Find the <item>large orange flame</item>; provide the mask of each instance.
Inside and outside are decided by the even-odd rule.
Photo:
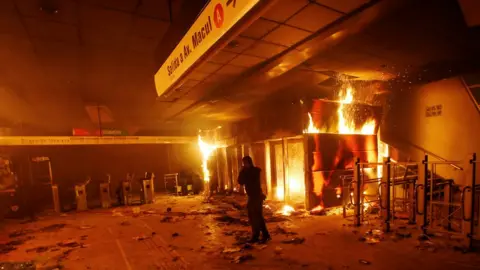
[[[208,161],[212,154],[218,147],[218,146],[213,144],[209,144],[203,141],[201,136],[199,134],[198,137],[198,145],[200,149],[200,151],[202,155],[202,163],[203,177],[205,182],[209,182],[210,180],[210,173],[208,167]]]
[[[354,100],[353,92],[353,88],[349,85],[345,90],[340,92],[338,101],[339,105],[337,112],[338,119],[337,126],[337,132],[334,133],[343,134],[355,134],[374,135],[375,133],[376,122],[375,119],[369,119],[363,123],[363,125],[359,128],[356,127],[354,116],[348,106],[344,106],[347,104],[352,104]],[[321,129],[315,126],[310,113],[308,113],[309,118],[309,122],[308,126],[303,132],[307,134],[311,134],[326,133],[326,129],[324,128]]]

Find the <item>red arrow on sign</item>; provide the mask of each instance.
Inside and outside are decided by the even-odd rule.
[[[233,1],[233,6],[235,9],[236,1],[237,0],[228,0],[226,5],[229,6],[231,4],[232,4]]]

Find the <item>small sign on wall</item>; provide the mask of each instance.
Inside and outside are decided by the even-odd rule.
[[[426,117],[435,117],[440,116],[442,115],[442,111],[443,107],[442,105],[435,105],[431,106],[427,106],[426,109]]]

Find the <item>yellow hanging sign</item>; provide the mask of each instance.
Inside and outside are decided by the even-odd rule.
[[[207,52],[210,48],[248,12],[261,0],[211,0],[204,8],[200,15],[182,39],[177,45],[164,64],[160,68],[155,75],[155,83],[157,94],[159,97],[172,87],[187,70]]]

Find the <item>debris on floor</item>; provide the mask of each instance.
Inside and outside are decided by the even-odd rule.
[[[33,248],[27,249],[26,252],[28,253],[32,252],[41,253],[49,251],[57,248],[57,246],[55,245],[48,245],[44,246],[40,246]]]
[[[278,225],[277,225],[273,231],[272,230],[272,234],[276,234],[291,235],[296,235],[299,233],[288,231],[287,230],[283,228]]]
[[[258,244],[260,245],[255,245],[255,248],[259,250],[262,250],[268,247],[267,245],[263,244]]]
[[[140,241],[147,240],[145,239],[149,239],[152,237],[143,235],[141,236],[133,237],[133,240]]]
[[[274,250],[274,253],[277,255],[279,255],[283,253],[283,248],[279,247],[280,246],[276,246]]]
[[[412,234],[411,232],[404,230],[406,229],[400,229],[402,230],[397,230],[395,234],[400,238],[411,238]]]
[[[246,255],[241,255],[234,258],[235,259],[230,262],[234,263],[239,264],[244,262],[248,260],[252,260],[254,259],[253,255],[249,254],[244,254]]]
[[[420,250],[427,250],[433,252],[437,251],[436,250],[435,244],[431,241],[425,240],[427,241],[418,241],[416,247]]]
[[[176,232],[172,234],[172,237],[176,237],[180,236],[180,234]]]
[[[365,234],[359,238],[359,241],[365,242],[367,244],[376,244],[380,242],[380,241],[384,239],[384,232],[378,229],[372,229],[368,231]]]
[[[213,219],[215,220],[222,223],[233,224],[237,224],[245,226],[249,226],[248,221],[240,220],[242,219],[232,217],[228,215],[222,215],[224,216],[216,217]]]
[[[172,217],[168,216],[165,216],[159,221],[163,223],[171,222],[172,221]]]
[[[266,223],[270,223],[281,222],[289,221],[290,219],[287,218],[282,216],[274,216],[270,217],[266,217],[265,220]]]
[[[128,221],[126,220],[123,221],[119,224],[123,226],[128,226],[132,224]]]
[[[94,226],[86,225],[82,225],[84,226],[80,226],[79,229],[83,230],[92,229],[93,227]]]
[[[0,254],[6,254],[12,251],[17,249],[15,245],[4,244],[0,244]]]
[[[305,242],[305,238],[301,237],[294,237],[294,238],[283,240],[282,243],[287,244],[303,244]]]
[[[39,230],[42,232],[54,232],[58,231],[62,229],[67,225],[65,224],[61,224],[61,223],[59,224],[54,224],[44,227]]]
[[[0,269],[10,270],[10,269],[14,270],[15,269],[29,270],[33,270],[37,269],[34,262],[0,262]]]
[[[27,237],[18,238],[14,240],[10,241],[6,243],[0,244],[0,254],[5,254],[17,249],[17,246],[19,246],[23,245],[26,241],[34,239],[34,237],[32,236],[25,236]]]
[[[370,265],[371,263],[372,262],[365,260],[361,259],[360,258],[359,263],[365,265]]]
[[[112,216],[119,217],[123,217],[124,216],[123,213],[119,212],[114,212],[113,211]]]
[[[234,253],[242,251],[242,249],[238,247],[234,248],[226,248],[221,252],[227,254]]]
[[[82,244],[72,239],[71,239],[57,243],[58,246],[61,247],[67,247],[71,248],[80,247]]]
[[[20,229],[22,230],[17,230],[9,234],[9,237],[12,238],[23,236],[27,235],[28,234],[34,233],[34,231],[29,229]]]

